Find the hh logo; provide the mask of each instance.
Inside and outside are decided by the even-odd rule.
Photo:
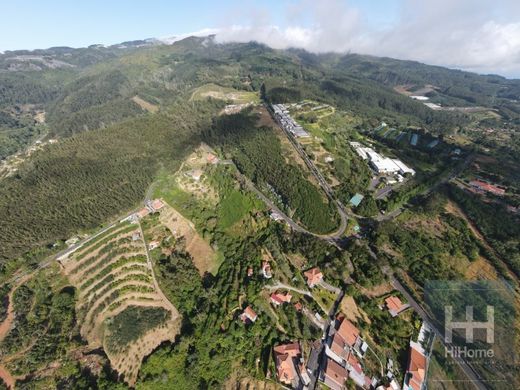
[[[474,329],[486,330],[486,342],[490,344],[494,343],[494,307],[487,305],[487,322],[473,321],[473,306],[466,306],[466,321],[453,321],[453,306],[445,306],[445,343],[451,343],[452,341],[453,329],[464,329],[465,333],[466,343],[473,343],[474,339]]]

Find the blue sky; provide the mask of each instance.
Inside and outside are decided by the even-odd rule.
[[[141,1],[105,0],[66,1],[62,0],[32,0],[16,1],[0,0],[0,50],[45,48],[53,46],[83,47],[95,43],[112,44],[124,41],[154,37],[162,38],[197,32],[201,35],[215,32],[220,42],[256,40],[276,48],[301,47],[314,52],[353,52],[413,60],[483,73],[496,73],[512,77],[520,77],[520,1],[516,0],[273,0],[176,1],[156,0]]]
[[[13,1],[1,0],[0,27],[0,50],[30,49],[57,46],[83,47],[95,43],[112,44],[127,40],[155,37],[162,37],[198,31],[208,28],[218,27],[226,23],[237,24],[253,22],[254,17],[247,14],[246,9],[268,10],[271,23],[283,26],[286,22],[285,7],[298,6],[298,2],[292,1],[268,0],[260,2],[227,0],[223,1],[178,1],[156,0],[141,1],[105,0],[72,1],[58,0],[35,0]],[[366,18],[375,25],[385,22],[389,14],[395,16],[400,0],[375,0],[367,1],[357,0],[347,2],[352,6],[362,9]],[[306,26],[309,22],[302,18],[301,24]]]

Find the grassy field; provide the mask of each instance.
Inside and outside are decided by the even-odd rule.
[[[242,91],[227,87],[223,87],[212,83],[209,83],[195,89],[192,94],[190,100],[202,100],[207,98],[211,98],[228,101],[237,104],[255,103],[259,103],[260,101],[258,94],[254,93],[254,92]]]

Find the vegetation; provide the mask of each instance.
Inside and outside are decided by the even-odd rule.
[[[110,352],[119,352],[124,351],[127,345],[135,341],[148,331],[158,327],[165,323],[171,314],[163,308],[156,307],[129,306],[123,311],[108,321],[106,325],[107,332],[106,337],[107,342],[106,346]]]
[[[212,144],[223,147],[225,151],[231,155],[239,170],[243,173],[267,193],[276,199],[307,227],[312,231],[324,233],[334,230],[337,218],[334,205],[326,201],[324,194],[320,193],[319,189],[308,181],[297,166],[287,163],[282,156],[280,142],[272,129],[265,127],[255,127],[256,117],[245,114],[237,114],[223,117],[216,121],[211,131],[206,134],[208,139],[212,140]]]

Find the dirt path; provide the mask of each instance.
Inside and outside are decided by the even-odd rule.
[[[23,284],[34,275],[31,273],[20,278],[17,282],[12,288],[8,295],[8,304],[7,315],[4,321],[0,325],[0,342],[2,342],[10,331],[15,318],[15,314],[13,301],[13,297],[15,290]],[[6,384],[8,389],[14,389],[15,379],[10,373],[4,366],[0,364],[0,377]]]
[[[6,368],[2,365],[0,365],[0,377],[6,385],[8,389],[14,389],[15,383],[15,379]]]

